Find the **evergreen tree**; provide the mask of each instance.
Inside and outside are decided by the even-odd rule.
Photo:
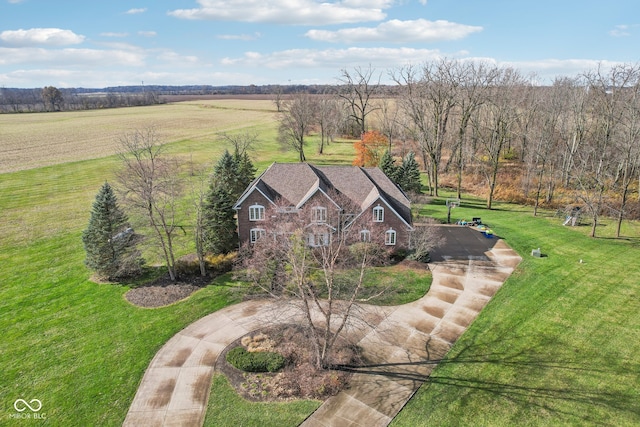
[[[397,184],[399,168],[396,164],[389,150],[386,150],[381,158],[379,166],[385,175],[395,183]]]
[[[235,221],[235,212],[233,208],[236,198],[234,194],[230,188],[224,186],[222,182],[213,178],[210,188],[205,200],[203,210],[203,247],[206,252],[218,254],[231,252],[238,248],[238,238]]]
[[[409,152],[404,158],[398,174],[399,176],[398,183],[405,192],[412,192],[419,193],[421,190],[420,173],[418,164],[415,159],[415,155],[413,152]]]
[[[256,169],[253,164],[246,150],[241,156],[237,151],[234,155],[234,159],[237,165],[240,188],[239,192],[237,193],[238,197],[241,195],[245,188],[249,186],[253,181],[255,177]]]
[[[224,154],[218,161],[214,168],[212,179],[216,181],[221,187],[229,189],[234,195],[244,190],[243,181],[241,177],[238,162],[226,149]]]
[[[82,238],[86,254],[85,264],[102,278],[113,279],[138,273],[141,265],[140,253],[136,248],[136,237],[130,227],[126,214],[119,208],[116,197],[111,186],[106,181],[96,196],[87,228],[83,231]]]
[[[238,241],[233,205],[245,189],[254,179],[255,169],[247,153],[240,155],[237,151],[233,157],[226,151],[217,163],[212,174],[208,193],[205,198],[203,209],[203,246],[205,251],[213,253],[228,253],[237,249]]]

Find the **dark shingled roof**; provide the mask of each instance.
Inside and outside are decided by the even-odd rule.
[[[407,224],[411,225],[410,201],[402,190],[397,186],[378,168],[364,168],[353,166],[315,166],[305,163],[274,163],[263,172],[242,195],[236,204],[236,209],[248,194],[257,188],[274,203],[278,199],[282,199],[292,206],[301,207],[316,191],[321,190],[328,194],[332,190],[339,192],[356,204],[363,212],[377,200],[382,199],[400,215]]]

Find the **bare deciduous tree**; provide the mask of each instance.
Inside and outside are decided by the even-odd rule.
[[[306,161],[306,157],[304,152],[305,142],[305,138],[309,133],[315,123],[315,118],[316,114],[315,107],[310,95],[305,93],[297,93],[285,102],[283,110],[280,115],[279,138],[280,143],[284,146],[294,149],[298,154],[300,163]]]
[[[378,108],[373,102],[375,95],[379,92],[380,84],[380,75],[375,76],[376,72],[370,65],[365,69],[357,67],[351,72],[345,69],[341,70],[341,74],[338,79],[341,84],[338,89],[338,96],[346,103],[349,114],[349,118],[354,121],[356,128],[353,136],[358,137],[367,131],[367,116]]]
[[[331,359],[331,352],[334,345],[356,311],[365,284],[367,268],[388,256],[384,244],[384,231],[379,229],[364,215],[357,216],[359,209],[355,206],[349,209],[350,203],[341,203],[346,209],[327,209],[325,218],[320,222],[310,206],[295,211],[284,205],[273,207],[267,215],[262,236],[249,248],[245,248],[244,265],[254,284],[273,297],[285,299],[294,303],[301,310],[313,342],[316,368],[326,368]],[[334,200],[343,198],[332,194]]]
[[[517,89],[525,83],[518,71],[511,68],[501,69],[499,76],[494,85],[488,89],[486,102],[473,121],[474,133],[479,142],[480,150],[478,154],[488,186],[487,208],[491,209],[497,182],[497,177],[503,150],[508,142],[513,136],[516,120],[520,111],[519,99],[514,96]]]
[[[640,66],[626,65],[623,72],[628,75],[623,87],[617,88],[618,96],[621,96],[623,110],[619,126],[616,133],[615,156],[614,161],[617,165],[616,178],[614,182],[614,190],[618,193],[620,202],[617,211],[617,219],[616,236],[620,238],[622,222],[625,217],[631,185],[640,170]]]
[[[527,163],[535,173],[536,177],[536,187],[535,191],[534,216],[536,216],[538,211],[545,177],[548,172],[549,163],[553,166],[553,153],[557,152],[560,145],[560,138],[558,130],[560,118],[563,110],[567,108],[567,94],[565,82],[562,78],[555,81],[552,87],[544,94],[538,111],[539,115],[539,119],[534,129],[533,147],[528,156],[529,160]],[[550,180],[554,180],[552,174],[550,173]]]
[[[233,148],[233,152],[237,157],[241,157],[248,153],[253,151],[258,141],[258,132],[246,130],[238,133],[230,133],[224,132],[219,134],[219,138],[222,142],[230,144]]]
[[[182,186],[178,175],[179,167],[177,161],[163,155],[163,147],[155,127],[150,127],[145,129],[140,129],[122,135],[119,140],[122,151],[119,155],[123,166],[121,170],[117,173],[118,179],[123,190],[123,202],[145,215],[163,254],[171,280],[177,280],[174,251],[174,241],[175,233],[178,228],[177,219],[177,201]]]
[[[337,100],[333,97],[323,95],[313,99],[316,104],[315,109],[317,113],[317,123],[319,127],[320,135],[320,141],[318,147],[318,153],[323,154],[325,146],[332,142],[336,136],[344,121],[344,117],[343,110]]]
[[[470,150],[466,150],[467,146],[467,132],[470,123],[473,116],[485,101],[485,93],[488,86],[491,85],[498,74],[498,68],[487,64],[481,63],[468,62],[459,64],[459,72],[458,74],[460,81],[457,104],[458,118],[456,141],[453,146],[451,159],[455,159],[456,166],[457,188],[457,198],[460,199],[462,195],[462,179],[467,159],[473,156],[465,154]]]
[[[445,59],[436,62],[426,63],[419,69],[412,67],[405,67],[395,78],[396,82],[403,86],[402,106],[406,114],[410,117],[415,137],[419,144],[429,183],[429,194],[438,196],[439,180],[439,171],[449,120],[458,100],[457,93],[460,85],[459,66],[457,62]]]
[[[580,198],[588,208],[592,220],[591,237],[595,237],[598,219],[604,208],[605,196],[612,184],[616,173],[615,149],[620,146],[620,134],[623,128],[623,119],[629,103],[628,96],[632,88],[637,84],[638,72],[636,68],[623,65],[617,65],[606,71],[600,67],[596,70],[585,75],[589,90],[589,96],[593,110],[594,133],[589,145],[583,145],[583,149],[579,152],[580,166],[576,175]]]

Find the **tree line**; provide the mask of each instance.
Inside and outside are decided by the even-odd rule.
[[[85,110],[153,105],[164,102],[157,92],[150,90],[139,92],[119,92],[115,91],[93,92],[88,92],[78,89],[60,89],[53,86],[48,86],[43,88],[26,89],[10,88],[0,88],[0,113],[24,113]]]
[[[298,153],[299,161],[305,161],[311,133],[316,135],[318,154],[337,136],[363,137],[373,130],[382,134],[393,157],[401,159],[413,151],[426,176],[428,195],[438,196],[444,179],[462,197],[463,189],[472,190],[470,183],[478,183],[490,209],[498,192],[502,198],[533,205],[535,215],[541,206],[579,205],[590,219],[594,237],[600,214],[617,217],[617,236],[624,219],[640,217],[640,64],[622,64],[608,68],[600,67],[573,77],[558,77],[548,86],[538,86],[535,76],[525,76],[518,69],[501,67],[488,63],[442,59],[420,65],[410,65],[386,72],[395,83],[394,87],[380,84],[382,74],[371,67],[340,71],[339,84],[320,96],[301,92],[274,99],[280,113],[280,142]],[[383,150],[372,156],[382,160]]]

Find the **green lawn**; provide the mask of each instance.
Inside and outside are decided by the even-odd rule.
[[[260,403],[250,402],[239,396],[229,383],[224,375],[214,374],[206,418],[204,424],[207,427],[239,426],[248,427],[283,426],[297,426],[319,407],[322,402],[309,400],[278,403]]]
[[[466,425],[483,426],[539,425],[613,426],[640,425],[640,271],[637,258],[640,242],[635,224],[627,224],[626,232],[634,238],[614,239],[607,236],[613,233],[614,223],[605,221],[599,231],[603,238],[593,239],[586,237],[589,227],[565,228],[553,216],[533,218],[531,209],[501,204],[493,211],[481,210],[482,200],[453,210],[456,218],[480,217],[524,257],[523,262],[433,373],[431,377],[393,422],[393,426],[434,426]],[[425,206],[423,213],[446,219],[445,207],[439,204]],[[545,257],[535,259],[528,254],[539,246]]]
[[[394,422],[397,426],[442,425],[640,425],[640,272],[637,259],[640,227],[637,223],[627,224],[622,233],[635,238],[612,239],[614,224],[605,222],[594,239],[587,238],[588,227],[565,228],[556,217],[532,217],[530,208],[498,204],[492,212],[481,209],[485,201],[478,200],[453,210],[453,218],[481,217],[526,259],[460,340],[434,374]],[[90,274],[83,265],[84,254],[79,236],[87,223],[94,196],[105,179],[112,182],[118,162],[111,156],[0,175],[0,330],[3,334],[0,344],[0,426],[19,422],[11,419],[15,399],[40,399],[47,425],[121,425],[148,362],[167,339],[193,321],[239,299],[233,287],[212,284],[185,301],[160,309],[141,309],[128,304],[122,296],[131,286],[95,284],[89,280]],[[222,425],[218,412],[234,410],[231,425],[295,425],[319,403],[299,402],[287,405],[260,405],[231,399],[226,382],[216,376],[206,425]],[[198,166],[212,164],[225,148],[214,138],[196,137],[168,143],[167,150]],[[255,161],[261,171],[274,161],[296,161],[296,153],[283,152],[275,140],[275,126],[261,126]],[[313,144],[307,149],[310,161],[327,164],[349,163],[354,154],[351,142],[333,143],[324,156],[316,156]],[[442,201],[422,207],[421,213],[443,219],[447,213]],[[179,244],[179,256],[192,250],[186,237]],[[548,256],[538,259],[527,256],[537,246]],[[131,218],[134,223],[141,224],[141,218]]]
[[[238,301],[238,293],[228,286],[209,285],[185,301],[161,309],[143,309],[132,306],[122,297],[131,286],[98,284],[89,281],[90,273],[83,265],[84,253],[80,237],[87,223],[96,192],[105,180],[115,183],[114,177],[118,162],[113,156],[100,159],[81,161],[10,173],[0,174],[0,314],[0,330],[3,334],[0,344],[0,426],[18,421],[10,418],[17,414],[12,405],[18,399],[40,399],[48,425],[121,425],[146,367],[159,348],[175,333],[206,314]],[[167,143],[167,152],[181,157],[186,163],[184,173],[189,176],[191,161],[195,167],[212,165],[225,148],[214,138],[199,138]],[[261,131],[256,150],[256,165],[261,171],[273,161],[296,161],[295,153],[283,152],[275,140],[275,126],[252,128]],[[314,146],[309,147],[310,159],[321,162],[348,161],[352,151],[351,142],[334,143],[324,157],[314,156]],[[183,237],[178,246],[178,256],[192,251],[191,238]],[[138,230],[144,230],[143,219],[132,217]],[[150,264],[159,262],[152,251],[146,251]],[[249,121],[245,125],[250,131],[252,125]]]

